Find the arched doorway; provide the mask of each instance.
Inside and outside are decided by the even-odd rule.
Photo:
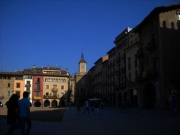
[[[40,107],[41,106],[41,102],[39,101],[35,101],[34,104],[35,107]]]
[[[57,105],[57,101],[55,100],[53,100],[51,104],[53,106],[51,107],[56,107]]]
[[[154,109],[155,108],[156,98],[156,92],[154,87],[151,83],[147,83],[144,88],[143,91],[143,108],[150,109]]]
[[[127,92],[124,92],[123,95],[123,99],[126,103],[127,101]]]
[[[44,105],[45,107],[50,106],[50,101],[49,100],[45,100],[44,103]]]
[[[65,105],[65,101],[64,100],[60,100],[59,105],[60,106],[64,107]]]

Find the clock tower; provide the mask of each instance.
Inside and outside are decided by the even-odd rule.
[[[79,61],[79,73],[86,73],[86,66],[87,62],[84,60],[84,56],[82,52],[80,63]]]

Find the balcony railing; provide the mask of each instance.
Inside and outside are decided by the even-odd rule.
[[[41,97],[39,96],[34,96],[33,99],[36,100],[41,100]]]
[[[35,81],[35,84],[40,84],[40,81]]]
[[[122,57],[120,58],[125,60],[126,58],[126,54],[124,53],[120,56]]]
[[[44,94],[43,99],[59,99],[61,97],[58,95],[52,95],[54,96],[49,95],[45,95]]]
[[[31,91],[29,90],[27,90],[25,91],[31,93]]]
[[[53,92],[57,92],[58,90],[58,88],[52,88],[51,91]]]
[[[31,84],[25,84],[25,87],[31,87]]]
[[[38,92],[43,91],[39,88],[34,88],[34,92]]]
[[[159,76],[158,75],[158,73],[157,68],[153,68],[146,71],[142,72],[141,73],[138,80],[140,81],[145,80],[151,78]]]

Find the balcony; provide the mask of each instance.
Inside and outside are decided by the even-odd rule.
[[[119,63],[120,63],[120,57],[118,57],[120,56],[116,57],[116,62]]]
[[[34,96],[33,99],[36,100],[41,100],[41,97],[39,96]]]
[[[31,93],[31,91],[29,90],[27,90],[25,91]]]
[[[39,88],[35,88],[34,91],[34,92],[38,92],[43,91]]]
[[[126,54],[124,53],[121,55],[121,59],[125,60],[126,58]]]
[[[147,46],[147,50],[151,52],[152,51],[157,49],[157,41],[154,37],[150,42],[148,42]]]
[[[50,95],[45,95],[44,94],[43,99],[60,99],[60,96],[58,95],[52,95],[54,96]]]
[[[58,90],[58,88],[52,88],[51,91],[53,92],[57,92]]]
[[[40,81],[35,81],[35,84],[40,84]]]
[[[136,54],[137,58],[141,58],[145,55],[143,55],[143,50],[141,49],[139,49]]]
[[[141,81],[146,80],[151,78],[158,77],[158,72],[157,68],[154,68],[150,69],[141,73],[138,80]]]
[[[31,84],[25,84],[25,87],[31,87]]]

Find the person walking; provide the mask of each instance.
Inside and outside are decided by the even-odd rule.
[[[90,112],[89,108],[89,104],[88,100],[86,100],[85,105],[85,109],[83,113],[84,115],[87,110],[90,116],[91,115]]]
[[[29,135],[29,134],[31,127],[31,123],[30,112],[30,108],[31,104],[29,100],[28,99],[29,92],[24,91],[26,92],[23,93],[23,97],[20,101],[19,99],[19,110],[20,114],[21,126],[21,135]],[[27,128],[25,132],[25,126],[27,123]]]
[[[14,130],[17,126],[17,120],[19,116],[18,109],[18,99],[19,99],[17,94],[13,94],[10,98],[7,104],[7,124],[11,126],[9,128],[7,134],[8,135],[13,135]]]
[[[100,114],[99,111],[99,104],[97,100],[94,105],[95,110],[94,113],[97,112],[99,114]]]
[[[126,104],[124,100],[122,100],[121,105],[121,112],[124,110],[127,114],[126,108]]]

